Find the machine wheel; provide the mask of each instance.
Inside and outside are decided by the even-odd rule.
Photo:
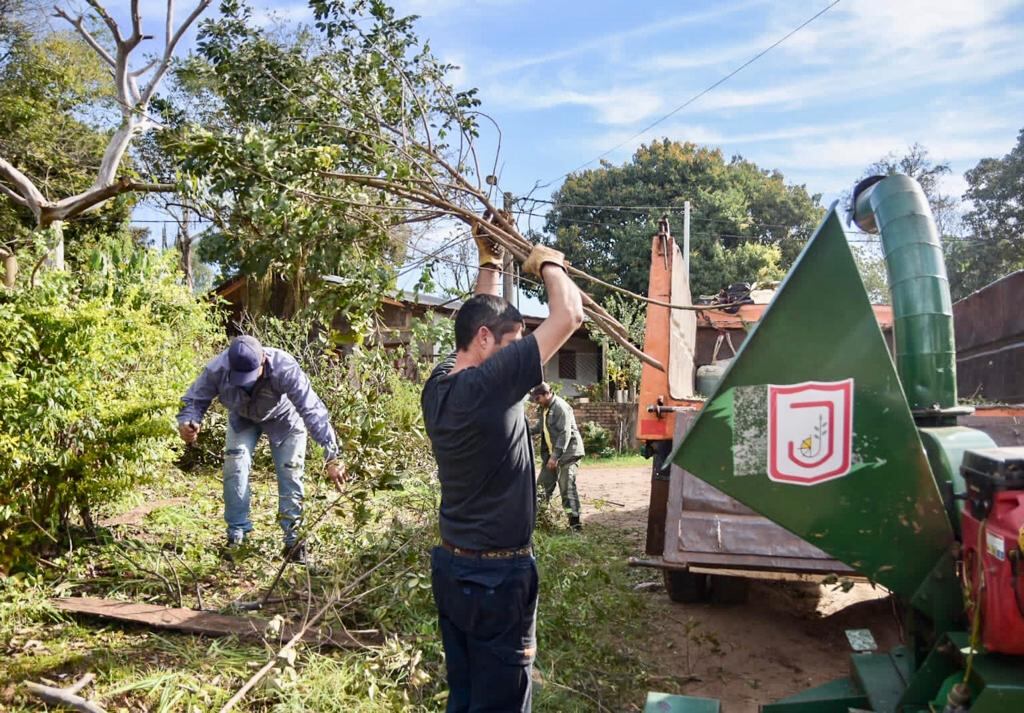
[[[671,601],[679,603],[695,603],[707,600],[708,592],[707,575],[692,573],[686,570],[677,570],[663,569],[663,579],[665,588]]]
[[[711,575],[709,584],[710,600],[714,603],[728,605],[745,603],[748,598],[750,580],[744,577],[721,575]]]

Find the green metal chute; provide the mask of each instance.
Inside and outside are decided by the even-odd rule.
[[[790,272],[770,306],[672,458],[676,464],[898,594],[911,596],[953,542],[953,533],[905,397],[855,263],[838,214],[834,205]],[[786,434],[802,434],[808,415],[816,413],[819,422],[803,440]],[[800,401],[803,387],[811,395]],[[837,463],[830,471],[814,471]]]

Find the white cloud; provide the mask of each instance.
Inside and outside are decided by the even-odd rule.
[[[738,63],[751,58],[771,42],[761,43],[748,42],[724,47],[714,47],[691,50],[684,52],[669,52],[641,58],[635,62],[635,67],[642,72],[664,72],[686,70],[728,63]]]
[[[447,16],[456,17],[469,11],[484,8],[499,7],[512,4],[518,0],[398,0],[394,5],[399,15],[415,15],[423,17],[440,17]]]
[[[678,29],[688,25],[697,25],[765,3],[767,0],[747,0],[700,12],[678,15],[624,30],[593,37],[570,46],[534,55],[490,63],[488,67],[479,74],[480,77],[490,77],[520,71],[529,68],[569,59],[597,51],[605,53],[627,41],[633,41]]]
[[[631,124],[651,115],[662,107],[662,100],[656,93],[637,88],[623,87],[591,92],[567,89],[532,89],[526,85],[501,87],[494,95],[485,95],[489,103],[521,110],[543,110],[569,105],[588,107],[594,111],[596,121],[605,124]]]

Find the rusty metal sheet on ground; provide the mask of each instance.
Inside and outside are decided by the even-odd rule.
[[[263,641],[268,621],[258,617],[225,615],[212,612],[92,597],[52,598],[51,603],[63,611],[153,627],[209,636],[232,636],[255,641]],[[307,643],[338,648],[351,648],[379,643],[379,636],[361,634],[358,640],[346,631],[311,630],[301,638]],[[298,630],[298,626],[284,625],[279,638],[281,643],[287,642]]]

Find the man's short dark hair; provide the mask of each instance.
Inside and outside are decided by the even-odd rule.
[[[520,312],[503,298],[492,295],[476,295],[464,303],[455,318],[455,341],[457,350],[464,351],[468,349],[480,327],[486,326],[500,343],[506,334],[524,326],[524,319]]]

